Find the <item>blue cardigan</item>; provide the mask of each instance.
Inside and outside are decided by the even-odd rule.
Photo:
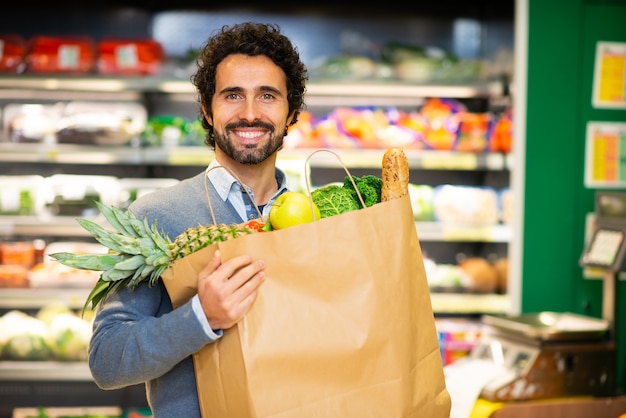
[[[191,301],[174,310],[165,288],[160,280],[156,286],[150,288],[145,281],[133,290],[125,287],[111,293],[98,307],[94,321],[93,335],[89,347],[89,366],[96,384],[103,389],[117,389],[132,385],[145,383],[148,403],[155,418],[188,418],[201,417],[192,359],[191,355],[213,340],[203,331],[201,323],[194,314]],[[157,227],[172,239],[187,228],[214,223],[211,217],[206,197],[204,182],[205,172],[170,187],[158,190],[137,200],[130,206],[130,210],[140,219],[146,216],[149,222],[157,221]],[[217,223],[239,223],[244,222],[229,202],[223,202],[209,181],[208,186]]]

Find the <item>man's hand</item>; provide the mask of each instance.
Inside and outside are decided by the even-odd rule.
[[[210,325],[213,330],[227,329],[235,325],[248,312],[256,298],[258,288],[265,279],[264,269],[265,264],[262,260],[253,261],[251,256],[243,255],[235,257],[223,263],[220,254],[217,250],[212,259],[198,275],[198,295],[204,312]]]

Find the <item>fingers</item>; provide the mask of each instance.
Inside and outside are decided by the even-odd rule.
[[[265,278],[265,262],[261,260],[254,260],[248,255],[239,255],[223,262],[218,251],[203,270],[198,274],[198,294],[206,316],[213,329],[225,329],[231,327],[247,313],[256,298],[257,291]]]
[[[219,250],[216,250],[212,258],[208,264],[200,271],[199,275],[199,279],[205,279],[219,267],[221,263],[221,255]]]

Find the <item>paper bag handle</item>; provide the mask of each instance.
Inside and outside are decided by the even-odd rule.
[[[254,199],[249,192],[248,188],[245,184],[240,181],[236,174],[235,174],[228,168],[224,166],[220,165],[218,166],[208,167],[205,171],[204,179],[204,183],[205,193],[207,201],[213,224],[217,224],[214,212],[211,202],[208,190],[208,186],[207,182],[208,174],[211,170],[218,168],[223,168],[232,175],[243,188],[246,193],[250,199],[260,218],[262,218],[262,214],[257,205]]]
[[[349,179],[352,184],[360,202],[363,208],[367,207],[366,206],[353,178],[347,167],[343,162],[338,153],[330,149],[326,148],[320,148],[310,153],[307,157],[305,161],[305,166],[309,163],[309,159],[315,154],[319,152],[328,152],[335,156],[344,170]],[[312,216],[312,219],[315,219],[314,213],[314,209],[313,200],[311,196],[311,189],[309,176],[305,176],[306,187],[309,197]]]

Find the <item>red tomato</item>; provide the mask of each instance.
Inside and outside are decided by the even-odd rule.
[[[245,223],[245,227],[246,226],[256,232],[262,232],[266,230],[264,230],[265,224],[263,223],[253,219]]]

